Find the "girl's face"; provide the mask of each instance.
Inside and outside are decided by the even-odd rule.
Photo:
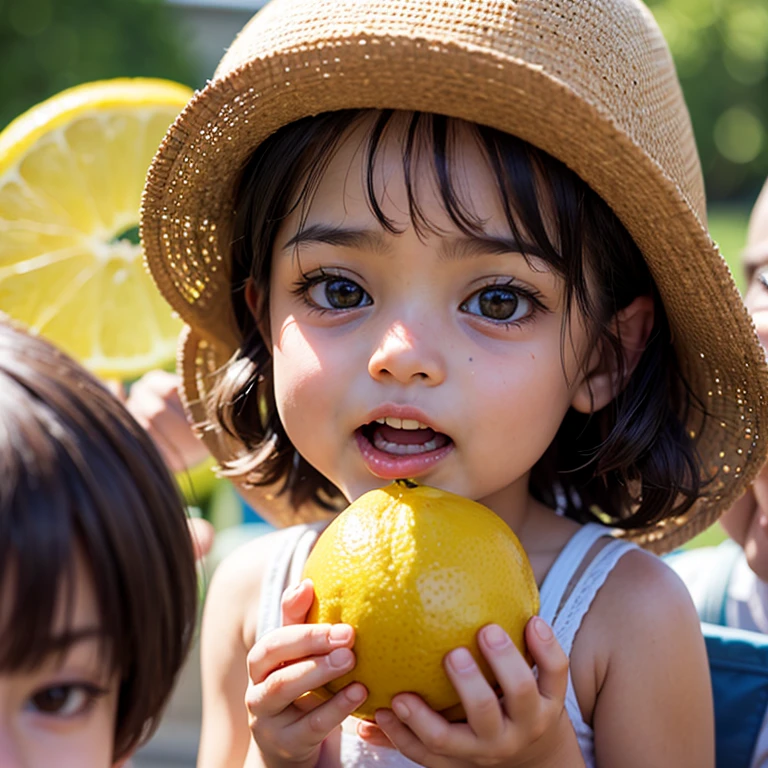
[[[81,560],[77,557],[72,612],[67,623],[64,594],[60,600],[61,610],[54,622],[53,637],[62,637],[61,654],[53,652],[34,669],[0,672],[0,765],[6,768],[108,768],[114,765],[113,752],[119,682],[105,665],[99,654],[99,616],[91,579]],[[3,594],[11,592],[12,569],[8,569],[4,585],[0,590],[0,631],[14,631],[6,626],[1,606],[12,601],[2,599]]]
[[[564,281],[540,259],[523,257],[511,236],[489,167],[469,130],[460,137],[451,173],[463,203],[484,223],[482,236],[466,236],[451,222],[434,187],[431,164],[425,162],[415,168],[416,196],[431,226],[420,238],[410,219],[400,140],[392,133],[383,141],[375,167],[376,197],[400,233],[388,233],[370,212],[364,191],[366,162],[361,147],[363,126],[344,140],[323,175],[302,229],[300,210],[291,214],[279,230],[273,253],[269,315],[277,407],[287,434],[300,453],[350,499],[398,478],[412,478],[486,503],[500,513],[528,500],[528,473],[549,446],[577,392],[585,387],[579,364],[587,352],[587,332],[574,312],[563,343]]]

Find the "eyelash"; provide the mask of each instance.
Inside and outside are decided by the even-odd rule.
[[[520,327],[534,320],[538,312],[549,312],[542,300],[542,294],[534,289],[518,285],[516,280],[512,278],[497,282],[490,282],[478,288],[460,306],[466,306],[471,299],[483,291],[492,288],[507,288],[523,299],[531,303],[533,309],[524,317],[517,320],[495,320],[485,317],[483,318],[497,327],[508,328],[513,326]],[[322,314],[346,311],[340,308],[331,308],[319,306],[310,296],[310,291],[316,286],[327,282],[333,279],[345,280],[357,284],[355,280],[338,273],[330,273],[321,269],[313,274],[303,274],[293,285],[292,294],[299,297],[314,313]]]
[[[30,696],[28,702],[29,708],[37,714],[45,717],[72,718],[85,714],[91,710],[99,698],[107,694],[108,690],[89,683],[73,682],[65,682],[43,687]],[[48,711],[40,707],[40,702],[35,703],[35,699],[37,699],[53,691],[65,691],[64,705],[74,693],[82,693],[86,700],[73,712],[62,714],[61,710],[65,708],[63,704],[59,709]]]
[[[539,313],[549,311],[542,299],[542,294],[533,288],[520,286],[513,277],[499,282],[490,282],[476,289],[468,299],[462,302],[462,306],[467,305],[470,299],[491,288],[504,288],[508,289],[519,297],[531,303],[531,311],[522,318],[515,320],[496,320],[482,316],[486,320],[490,322],[495,326],[503,328],[520,327],[534,321]]]

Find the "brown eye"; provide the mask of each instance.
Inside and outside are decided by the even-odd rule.
[[[478,291],[462,304],[460,309],[466,313],[478,315],[497,322],[514,322],[525,319],[532,312],[532,302],[522,293],[506,286],[492,286]]]
[[[316,282],[309,291],[309,295],[313,302],[322,308],[343,310],[366,306],[372,303],[371,298],[363,288],[355,282],[347,278],[336,277]]]
[[[28,708],[38,713],[46,715],[54,715],[62,717],[72,716],[80,713],[88,706],[94,697],[93,693],[84,686],[68,684],[48,687],[37,692],[29,699]]]

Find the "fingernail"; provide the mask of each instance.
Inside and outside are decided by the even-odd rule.
[[[343,668],[349,665],[351,658],[351,650],[344,648],[339,648],[332,651],[328,655],[328,660],[331,667],[336,668]]]
[[[543,641],[547,642],[553,640],[553,632],[547,623],[539,617],[534,617],[534,630],[539,638]]]
[[[377,724],[385,726],[389,724],[393,724],[397,720],[392,713],[385,709],[378,709],[375,714],[375,719]]]
[[[392,702],[392,708],[398,718],[403,719],[410,717],[411,712],[405,703],[399,700]]]
[[[345,643],[349,642],[352,636],[352,631],[350,625],[340,624],[335,624],[330,627],[328,635],[329,640],[332,644]]]
[[[352,704],[357,704],[363,701],[367,696],[365,687],[360,684],[353,684],[344,689],[344,695]]]
[[[491,624],[483,629],[483,635],[485,640],[488,645],[494,648],[501,648],[510,644],[510,641],[506,633],[497,625]]]
[[[457,648],[449,656],[449,660],[455,671],[460,672],[468,671],[474,667],[474,659],[467,649],[463,648]]]
[[[301,590],[302,584],[299,584],[290,586],[285,589],[283,595],[283,600],[289,600],[295,597],[299,592]]]

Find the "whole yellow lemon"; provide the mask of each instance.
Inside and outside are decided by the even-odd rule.
[[[492,685],[496,682],[477,645],[476,634],[486,623],[499,623],[525,656],[524,629],[529,619],[539,611],[539,594],[530,564],[520,542],[506,524],[486,507],[463,497],[409,481],[398,481],[384,488],[366,493],[336,517],[318,539],[306,563],[303,575],[314,582],[315,598],[308,619],[310,623],[347,623],[355,628],[356,666],[351,672],[326,686],[333,694],[354,680],[364,684],[370,695],[354,715],[371,721],[377,708],[390,707],[392,696],[405,691],[419,694],[434,709],[455,720],[464,717],[458,696],[443,668],[443,657],[459,645],[468,648]]]

